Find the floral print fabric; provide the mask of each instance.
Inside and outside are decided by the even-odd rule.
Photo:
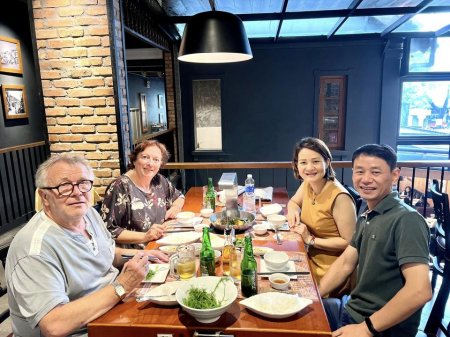
[[[184,197],[182,193],[175,188],[163,175],[157,174],[153,179],[151,183],[151,193],[146,193],[137,187],[129,177],[124,174],[111,183],[106,192],[101,210],[102,217],[115,240],[123,230],[144,232],[148,231],[153,224],[162,224],[164,221],[166,210],[170,208],[175,200],[180,197]]]

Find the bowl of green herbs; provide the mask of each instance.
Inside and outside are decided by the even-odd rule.
[[[238,291],[232,279],[225,277],[207,276],[190,279],[179,287],[176,293],[176,300],[184,310],[201,323],[209,323],[214,322],[219,319],[222,314],[230,307],[237,297]]]

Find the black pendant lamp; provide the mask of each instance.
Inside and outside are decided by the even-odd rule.
[[[245,61],[253,58],[252,52],[250,46],[243,23],[239,17],[231,13],[219,11],[200,12],[190,18],[186,25],[181,43],[178,60],[183,61],[197,63],[224,63]]]

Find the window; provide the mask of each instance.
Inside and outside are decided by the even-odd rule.
[[[397,143],[398,157],[400,161],[409,160],[449,160],[450,131],[450,63],[446,60],[450,59],[450,38],[446,37],[438,38],[412,38],[409,44],[408,55],[403,59],[407,61],[408,72],[403,78],[401,95],[400,119]]]

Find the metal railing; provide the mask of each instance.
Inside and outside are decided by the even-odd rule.
[[[181,182],[179,185],[183,191],[187,191],[190,187],[206,185],[208,177],[212,177],[214,182],[217,182],[223,172],[236,172],[238,176],[238,183],[243,185],[245,178],[248,173],[252,174],[255,181],[255,185],[262,187],[269,186],[286,188],[291,197],[301,183],[294,177],[291,162],[284,161],[282,162],[201,162],[167,163],[163,168],[169,172],[178,172]],[[414,205],[420,213],[426,216],[433,213],[431,199],[428,194],[432,180],[435,179],[439,182],[440,191],[447,191],[449,188],[446,181],[450,180],[450,161],[406,161],[402,162],[398,162],[398,167],[401,168],[401,178],[397,184],[397,191],[402,192],[405,185],[410,186],[411,190],[423,195],[422,205]],[[332,165],[338,179],[342,183],[352,186],[352,165],[350,161],[333,161]],[[408,198],[404,198],[407,203],[411,204],[420,202],[412,195]]]

